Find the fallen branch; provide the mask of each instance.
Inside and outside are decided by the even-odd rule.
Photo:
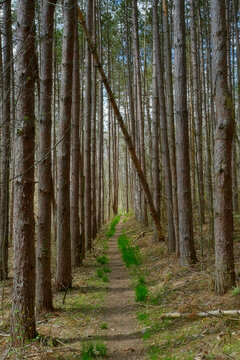
[[[161,314],[160,318],[168,318],[172,319],[177,318],[187,318],[202,317],[217,316],[217,317],[221,316],[236,315],[240,315],[240,310],[212,310],[214,311],[199,312],[185,313],[181,313],[177,312]]]
[[[142,188],[143,190],[149,206],[151,214],[157,230],[159,240],[164,240],[160,223],[159,215],[155,208],[153,201],[151,192],[147,181],[139,160],[136,153],[131,137],[128,132],[127,128],[124,122],[118,106],[108,80],[105,73],[97,52],[95,47],[91,39],[91,36],[87,28],[85,20],[82,12],[78,6],[78,17],[84,31],[87,42],[90,49],[94,58],[96,66],[101,76],[101,78],[107,92],[109,100],[112,106],[115,115],[119,125],[121,129],[135,168]]]

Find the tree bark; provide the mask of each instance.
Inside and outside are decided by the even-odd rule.
[[[92,106],[91,99],[92,84],[91,77],[91,51],[88,45],[86,46],[85,65],[85,122],[85,127],[84,150],[84,167],[85,185],[84,192],[85,200],[84,198],[85,208],[85,237],[87,251],[91,249],[92,212],[91,205],[92,198],[91,193],[91,131],[91,110]],[[86,25],[91,37],[92,35],[92,22],[93,2],[92,0],[88,0],[87,3],[86,13],[87,25]]]
[[[185,37],[185,17],[184,0],[174,0],[174,50],[175,72],[175,108],[176,130],[176,144],[178,184],[178,196],[179,218],[180,261],[182,265],[189,265],[197,261],[194,244],[193,233],[193,225],[192,208],[190,175],[189,152],[188,116],[187,111],[187,98],[186,75],[186,60]]]
[[[14,342],[18,345],[22,345],[25,340],[34,338],[36,335],[35,312],[35,238],[34,203],[34,162],[35,140],[34,92],[36,72],[35,39],[35,25],[34,21],[35,11],[35,1],[19,0],[17,8],[17,77],[18,99],[16,113],[15,161],[16,161],[16,178],[14,182],[15,189],[14,206],[14,275],[13,292],[12,315],[12,335]]]
[[[166,108],[165,101],[164,82],[163,65],[160,45],[158,12],[157,10],[158,0],[153,0],[153,40],[155,44],[156,48],[156,55],[157,79],[159,99],[160,125],[161,142],[162,150],[162,154],[164,170],[165,187],[166,195],[167,214],[168,222],[168,247],[169,253],[175,252],[176,247],[175,240],[175,236],[173,214],[172,184],[172,178],[170,165],[169,150],[168,138],[167,123]]]
[[[59,147],[58,170],[58,184],[57,207],[57,262],[56,285],[56,290],[60,291],[64,291],[69,287],[71,287],[72,280],[71,261],[71,246],[70,223],[70,144],[71,122],[72,92],[73,57],[74,22],[75,18],[74,14],[75,10],[74,6],[76,0],[64,0],[64,5],[63,9],[64,13],[64,25],[62,51],[61,82],[60,113],[59,126],[59,136],[60,142]]]
[[[0,281],[8,277],[8,249],[9,227],[9,188],[10,166],[11,138],[10,133],[11,111],[11,68],[12,34],[11,1],[5,2],[3,4],[3,33],[2,37],[3,43],[3,88],[2,111],[1,138],[1,164],[0,211],[1,214],[0,219]]]
[[[225,0],[211,0],[212,33],[213,67],[213,78],[216,113],[215,141],[214,160],[214,221],[215,243],[215,290],[217,294],[223,294],[235,284],[235,277],[233,247],[233,226],[232,203],[232,181],[231,172],[232,150],[232,144],[234,132],[234,125],[232,101],[228,85],[227,74],[227,48],[226,37],[227,33],[225,11],[226,13]]]
[[[73,66],[73,76],[72,99],[72,142],[72,147],[71,151],[72,155],[71,182],[70,207],[71,205],[71,242],[72,266],[77,267],[82,263],[81,243],[80,232],[79,206],[80,180],[80,133],[79,129],[80,113],[80,92],[79,57],[79,41],[78,32],[77,9],[75,8],[75,15],[74,43]]]

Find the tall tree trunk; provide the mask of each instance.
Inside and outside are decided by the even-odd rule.
[[[36,72],[35,39],[35,26],[34,22],[35,10],[35,1],[19,0],[17,8],[17,76],[18,99],[16,117],[15,157],[16,165],[16,178],[14,182],[15,189],[14,206],[14,275],[13,294],[12,317],[12,335],[15,343],[21,345],[27,339],[31,339],[36,336],[35,313],[35,239],[34,204],[34,162],[35,140],[34,92]]]
[[[153,62],[152,85],[152,89],[153,95],[152,102],[152,166],[153,176],[152,174],[153,182],[153,198],[155,207],[159,217],[160,222],[160,209],[161,211],[160,202],[160,179],[159,172],[160,174],[159,163],[159,135],[158,137],[159,131],[159,103],[158,86],[157,71],[157,67],[156,60],[157,62],[156,49],[156,44],[153,40]],[[158,240],[157,236],[157,232],[154,223],[154,236],[156,240]]]
[[[142,88],[141,75],[140,68],[141,70],[140,57],[139,45],[138,22],[138,13],[137,0],[132,0],[133,20],[133,35],[134,57],[136,73],[136,87],[137,91],[136,98],[136,106],[137,112],[136,110],[137,115],[139,130],[140,152],[140,159],[142,168],[145,176],[146,176],[145,152],[144,126],[143,108],[142,99]],[[147,224],[147,211],[146,206],[147,206],[145,197],[140,193],[140,205],[141,203],[140,213],[141,221],[145,224]]]
[[[192,71],[193,77],[192,81],[193,87],[193,98],[194,118],[195,124],[196,146],[197,174],[198,184],[198,188],[199,214],[201,218],[201,224],[205,223],[204,222],[204,194],[203,171],[203,163],[202,140],[202,113],[201,111],[202,105],[200,101],[200,96],[201,88],[200,90],[199,71],[199,62],[197,38],[196,15],[195,7],[197,2],[192,0],[190,2],[190,12],[191,34],[191,49]]]
[[[187,111],[187,98],[186,75],[186,60],[185,37],[185,17],[184,0],[174,0],[174,4],[175,8],[174,13],[174,50],[175,72],[175,101],[176,135],[176,144],[178,184],[178,196],[179,218],[180,261],[182,265],[188,265],[197,262],[194,244],[193,233],[193,225],[192,208],[190,175],[189,152],[188,116]]]
[[[9,227],[9,187],[10,165],[9,167],[10,159],[11,139],[10,132],[11,110],[11,58],[12,36],[12,31],[11,27],[12,23],[11,12],[11,1],[5,2],[3,4],[3,33],[2,37],[3,43],[3,91],[1,137],[1,180],[2,184],[0,186],[0,214],[1,212],[0,221],[0,280],[5,279],[8,275],[8,249]]]
[[[216,113],[215,143],[214,160],[215,167],[214,168],[214,221],[215,243],[215,289],[217,294],[223,294],[235,284],[234,258],[233,251],[233,226],[232,203],[232,181],[231,172],[232,150],[232,145],[234,130],[234,120],[232,114],[232,101],[228,85],[227,74],[227,68],[226,17],[225,13],[226,9],[224,0],[211,0],[212,33],[213,63],[213,78]]]
[[[159,98],[160,128],[161,140],[162,152],[164,171],[165,184],[166,198],[167,209],[168,227],[168,247],[169,253],[175,252],[175,234],[174,229],[173,210],[172,187],[172,178],[170,165],[169,150],[168,140],[167,121],[165,101],[164,84],[164,79],[162,57],[161,53],[159,32],[158,5],[158,0],[153,0],[153,40],[155,44],[156,48],[156,60],[157,74],[158,90]]]
[[[70,144],[71,122],[72,92],[73,57],[73,50],[74,44],[72,40],[74,39],[74,33],[75,7],[74,9],[75,0],[64,0],[64,5],[63,9],[64,13],[64,25],[62,51],[61,82],[60,117],[59,123],[59,139],[61,140],[59,146],[58,171],[58,185],[57,208],[57,262],[56,285],[56,289],[59,291],[63,291],[70,287],[72,282],[71,261],[71,248],[70,225]]]
[[[172,69],[172,63],[171,54],[172,50],[170,42],[169,26],[168,17],[168,8],[166,0],[162,0],[163,10],[163,18],[164,40],[165,69],[165,73],[166,81],[165,79],[166,89],[166,102],[167,110],[168,126],[169,146],[170,160],[172,179],[172,189],[173,205],[174,221],[174,225],[176,244],[176,253],[179,257],[179,225],[178,210],[177,187],[177,182],[176,159],[176,150],[175,137],[174,114],[174,105],[173,92]]]
[[[92,65],[91,56],[91,51],[88,45],[86,46],[85,67],[85,128],[84,151],[84,165],[85,187],[84,192],[85,200],[84,198],[85,208],[85,235],[86,247],[89,251],[91,248],[91,234],[92,224],[91,195],[91,130],[91,106],[92,108],[91,99],[92,82],[91,79],[91,63]],[[92,34],[92,24],[93,4],[93,0],[87,0],[86,17],[86,23],[89,33]]]
[[[92,58],[92,95],[91,93],[92,100],[91,115],[92,127],[92,131],[91,138],[92,136],[91,144],[92,142],[91,151],[91,171],[92,193],[92,238],[95,238],[97,231],[97,226],[96,203],[96,195],[97,197],[96,190],[97,185],[96,152],[97,147],[96,142],[96,117],[97,95],[97,70],[95,66],[95,62]],[[96,5],[94,0],[93,7],[93,36],[94,46],[96,46]]]
[[[37,261],[36,294],[37,308],[39,312],[45,311],[49,311],[53,309],[52,296],[51,271],[51,206],[53,194],[51,161],[52,163],[51,152],[52,105],[52,70],[53,48],[54,13],[56,0],[52,3],[42,2],[41,31],[41,44],[40,79],[40,109],[39,140],[39,155],[40,159],[39,168],[38,199],[38,224],[37,251],[36,263]]]
[[[71,183],[71,192],[70,196],[71,212],[71,242],[72,264],[75,267],[80,265],[82,261],[81,245],[80,230],[79,207],[80,178],[80,133],[79,129],[80,113],[80,95],[79,52],[78,22],[77,19],[77,10],[75,7],[75,18],[74,41],[73,69],[73,77],[72,100],[72,147],[71,151],[72,155]]]

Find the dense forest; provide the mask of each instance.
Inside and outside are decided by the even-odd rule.
[[[239,141],[240,109],[240,2],[236,0],[31,0],[2,0],[0,4],[0,294],[0,347],[4,359],[87,359],[108,357],[112,359],[240,359],[239,309],[240,279],[240,191],[239,177],[240,145]],[[81,349],[70,347],[65,338],[40,327],[52,316],[61,316],[62,309],[88,292],[106,289],[106,312],[132,296],[130,290],[124,295],[126,277],[133,280],[138,305],[156,313],[137,313],[141,324],[145,315],[154,318],[163,312],[167,321],[153,333],[163,333],[178,320],[178,328],[194,312],[194,319],[218,322],[219,332],[232,334],[223,344],[234,342],[233,346],[214,348],[215,354],[190,347],[175,354],[166,354],[163,350],[177,345],[171,342],[149,353],[142,348],[137,351],[135,338],[123,349],[114,342],[117,350],[110,349],[110,355],[105,355],[111,336],[100,337],[108,343],[88,343],[79,337]],[[194,310],[188,309],[188,300],[179,295],[179,278],[191,294],[191,305],[195,293],[199,297]],[[110,330],[102,323],[102,331],[117,330],[121,315],[116,310],[113,316],[109,311]],[[125,320],[132,328],[120,328],[120,334],[128,336],[135,326],[130,311]],[[88,301],[81,300],[79,317],[87,322]],[[56,356],[47,351],[49,336],[60,350]],[[160,298],[154,297],[154,286],[161,280],[163,284]],[[97,268],[98,283],[93,285],[91,275]],[[144,331],[155,326],[146,322]],[[173,301],[177,299],[182,303],[174,308]],[[200,301],[206,294],[212,301]],[[130,270],[130,276],[123,265],[122,259]],[[171,308],[161,307],[168,302],[172,304]],[[159,261],[157,272],[153,261]],[[230,340],[238,333],[236,341]]]

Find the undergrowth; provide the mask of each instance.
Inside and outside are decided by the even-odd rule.
[[[119,223],[120,219],[120,215],[116,215],[118,216],[115,216],[112,220],[106,233],[106,235],[108,238],[113,236],[115,234],[116,230],[116,225]]]
[[[84,342],[82,345],[81,359],[83,360],[87,360],[98,359],[107,355],[107,348],[105,343],[101,342]]]
[[[140,260],[139,249],[138,247],[133,247],[131,244],[130,240],[127,236],[126,234],[123,234],[119,236],[118,241],[118,246],[122,253],[122,258],[126,265],[128,267],[132,265],[134,265],[136,266],[140,264]]]
[[[146,283],[144,277],[140,277],[136,286],[135,287],[135,292],[136,298],[135,296],[136,302],[138,302],[145,301],[148,295],[148,289],[146,285]]]

